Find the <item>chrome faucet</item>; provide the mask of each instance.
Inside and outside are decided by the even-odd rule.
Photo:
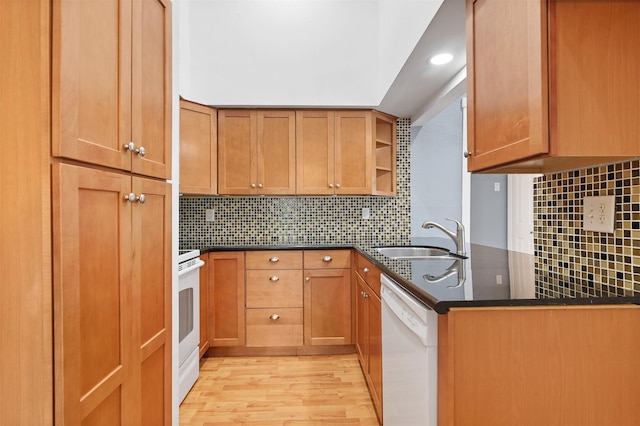
[[[449,220],[455,222],[457,227],[455,233],[447,229],[443,226],[435,222],[431,221],[425,221],[421,226],[426,229],[434,228],[438,228],[454,241],[456,245],[456,251],[458,255],[464,256],[466,255],[465,248],[464,231],[464,227],[461,222],[456,220],[447,218]]]

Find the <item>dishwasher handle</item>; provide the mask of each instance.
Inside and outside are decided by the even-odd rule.
[[[429,346],[428,323],[422,319],[419,315],[402,300],[406,295],[397,294],[397,292],[402,290],[391,288],[388,282],[384,282],[384,275],[382,278],[381,297],[383,304],[389,308],[392,314],[400,320],[411,332],[417,336],[421,343],[425,346]],[[424,306],[424,318],[426,318],[428,308]],[[437,326],[435,324],[431,326]]]

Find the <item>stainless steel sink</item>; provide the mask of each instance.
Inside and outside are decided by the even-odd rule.
[[[466,257],[452,253],[447,249],[437,247],[425,246],[387,246],[385,247],[375,247],[375,250],[381,254],[392,259],[405,259],[409,260],[416,259],[414,260],[423,259],[455,259],[464,258]]]

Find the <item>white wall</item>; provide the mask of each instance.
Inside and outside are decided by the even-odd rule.
[[[182,4],[181,65],[180,93],[183,97],[206,104],[224,106],[377,106],[438,9],[443,0],[184,0]]]

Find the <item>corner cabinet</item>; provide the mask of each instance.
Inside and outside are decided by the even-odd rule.
[[[640,36],[640,3],[632,1],[616,1],[600,2],[539,0],[533,1],[467,0],[468,124],[468,167],[470,171],[485,171],[499,173],[541,173],[611,162],[640,156],[640,127],[636,116],[640,106],[640,82],[640,52],[636,46]]]
[[[297,193],[303,195],[395,195],[395,169],[396,129],[395,118],[374,111],[347,111],[307,110],[296,112],[296,137]]]
[[[180,100],[180,192],[186,194],[217,195],[217,116],[216,109],[184,100]]]
[[[295,112],[278,110],[233,110],[219,109],[218,117],[218,193],[226,195],[292,195],[296,193],[295,180]]]
[[[93,3],[88,8],[84,2],[64,0],[53,2],[52,109],[52,154],[56,156],[160,178],[168,178],[171,170],[171,38],[171,12],[169,0],[107,0]]]

